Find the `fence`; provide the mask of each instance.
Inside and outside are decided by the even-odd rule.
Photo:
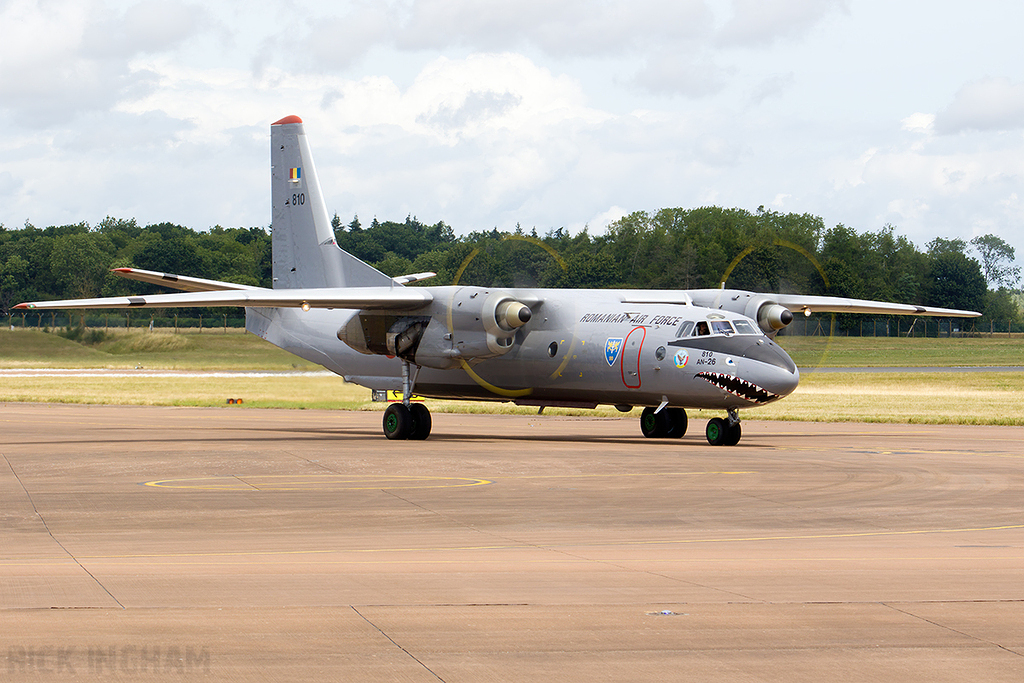
[[[809,318],[797,316],[791,324],[780,333],[786,336],[920,337],[951,337],[1024,336],[1024,325],[1007,321],[993,321],[981,322],[971,319],[947,319],[916,317],[899,317],[887,318],[864,316],[852,321],[837,319],[835,325],[830,315],[816,315]],[[63,311],[22,311],[8,316],[10,328],[55,329],[80,326],[91,329],[149,328],[151,320],[156,328],[192,329],[245,328],[245,316],[217,315],[187,317],[181,316],[152,317],[129,313],[86,314]],[[845,319],[850,314],[841,314]]]
[[[834,322],[831,315],[807,317],[798,316],[782,333],[787,336],[827,336],[882,337],[964,337],[1015,336],[1024,337],[1024,325],[1010,321],[991,321],[979,322],[974,319],[955,319],[912,317],[900,317],[886,318],[863,316],[859,320]]]
[[[245,317],[236,315],[165,316],[157,317],[128,312],[95,314],[64,311],[19,311],[8,316],[9,327],[13,329],[57,329],[67,327],[84,327],[90,329],[148,329],[151,323],[156,328],[186,329],[191,328],[205,329],[228,328],[245,328]]]

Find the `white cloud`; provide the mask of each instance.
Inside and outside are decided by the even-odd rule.
[[[154,87],[152,75],[144,70],[129,70],[128,60],[133,54],[160,52],[176,46],[196,32],[201,23],[202,10],[173,0],[148,0],[130,7],[122,14],[114,13],[98,1],[50,0],[13,0],[0,10],[0,111],[7,110],[21,125],[41,127],[68,122],[83,112],[107,109],[123,96],[146,91]]]
[[[924,134],[930,134],[934,131],[935,115],[924,113],[915,113],[901,120],[902,125],[902,129],[910,132]]]
[[[779,40],[802,35],[835,11],[848,12],[848,0],[732,0],[733,16],[722,28],[718,37],[719,44],[726,46],[766,46]]]
[[[990,131],[1024,129],[1024,83],[1013,83],[1007,78],[995,78],[987,77],[966,84],[957,92],[949,106],[935,117],[935,127],[941,133],[956,133],[968,130]]]

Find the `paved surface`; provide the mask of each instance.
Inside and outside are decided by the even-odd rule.
[[[740,447],[711,448],[697,423],[681,442],[644,440],[632,420],[435,415],[434,435],[424,443],[385,441],[374,413],[26,405],[8,404],[0,408],[0,673],[3,680],[461,681],[1024,681],[1024,429],[747,422]]]

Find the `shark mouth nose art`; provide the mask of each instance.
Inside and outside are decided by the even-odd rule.
[[[773,393],[753,383],[735,376],[714,372],[699,372],[694,376],[702,379],[719,388],[743,399],[760,404],[766,403],[781,397],[777,394]]]

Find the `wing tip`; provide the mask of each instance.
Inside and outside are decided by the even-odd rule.
[[[26,303],[19,303],[12,307],[15,309],[27,309],[31,308],[30,304]]]

